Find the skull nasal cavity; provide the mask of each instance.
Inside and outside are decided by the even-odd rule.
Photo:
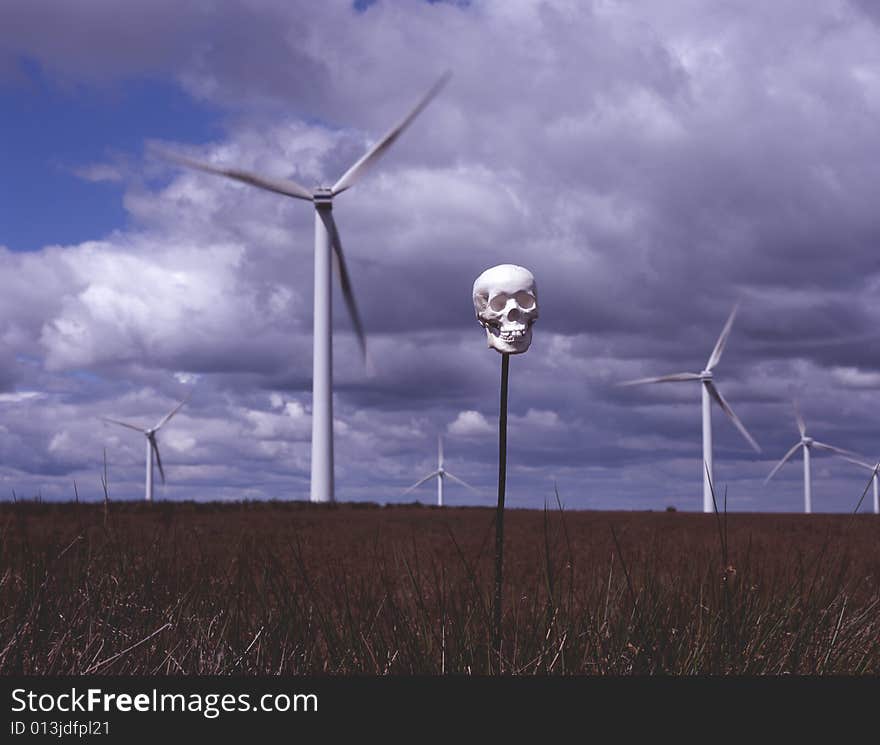
[[[516,308],[512,308],[508,313],[507,317],[509,321],[515,322],[519,321],[521,316],[521,312]]]

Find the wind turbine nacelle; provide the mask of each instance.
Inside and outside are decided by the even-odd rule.
[[[313,193],[313,202],[316,207],[327,207],[332,206],[332,202],[334,194],[332,188],[328,187],[316,187]]]

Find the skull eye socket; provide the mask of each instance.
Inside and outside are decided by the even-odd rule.
[[[535,304],[535,300],[533,296],[526,292],[522,291],[516,294],[515,298],[517,302],[520,307],[527,310],[532,308]]]
[[[508,296],[504,293],[500,293],[492,298],[489,305],[492,310],[497,312],[503,310],[507,304],[508,300]]]

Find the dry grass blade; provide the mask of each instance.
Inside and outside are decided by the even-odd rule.
[[[166,623],[144,638],[115,654],[93,665],[85,670],[83,674],[91,674],[108,665],[127,654],[148,641],[159,634],[163,631],[171,627],[171,623]]]

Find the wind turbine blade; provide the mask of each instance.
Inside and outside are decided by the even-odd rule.
[[[313,201],[313,193],[301,185],[289,179],[273,178],[266,177],[243,170],[234,168],[226,168],[215,166],[173,153],[160,148],[152,147],[153,151],[164,159],[189,168],[225,177],[263,189],[291,197],[309,201]]]
[[[445,471],[445,475],[455,481],[469,489],[476,494],[480,494],[479,490],[463,480],[447,471]]]
[[[178,404],[156,424],[153,431],[158,431],[163,426],[180,410],[189,399],[192,394],[191,390],[182,401]]]
[[[731,312],[725,324],[707,363],[706,370],[711,371],[719,363],[728,339],[739,306],[736,304]]]
[[[757,452],[761,452],[761,448],[757,442],[748,431],[729,405],[711,380],[707,380],[705,384],[714,399],[731,420],[743,436]]]
[[[401,121],[389,131],[353,165],[343,175],[332,187],[332,192],[334,196],[351,187],[384,153],[396,140],[415,118],[445,86],[451,77],[451,72],[447,71],[440,78]]]
[[[154,435],[149,438],[154,453],[155,453],[158,468],[160,473],[161,478],[163,485],[165,482],[165,476],[163,467],[158,447],[157,441]]]
[[[845,460],[869,470],[873,471],[877,468],[877,464],[873,465],[866,462],[857,458],[842,455],[841,457]]]
[[[432,478],[439,475],[439,471],[434,471],[423,478],[402,492],[401,496],[408,493],[412,491],[418,487]]]
[[[438,435],[438,466],[442,468],[444,459],[442,435]]]
[[[646,384],[666,382],[681,382],[701,379],[700,375],[696,373],[678,373],[661,376],[637,379],[618,383],[619,386],[632,386]]]
[[[793,401],[794,411],[798,429],[802,438],[806,435],[806,427],[805,422],[801,414],[797,401]]]
[[[145,429],[136,425],[105,417],[101,417],[103,421],[116,424],[139,432],[144,434]]]
[[[772,470],[765,480],[765,484],[769,482],[773,477],[781,468],[797,451],[799,447],[802,447],[802,443],[799,441],[788,451]]]
[[[876,475],[872,474],[868,481],[858,502],[852,514],[857,514],[861,506],[869,489],[870,489],[874,482]]]
[[[843,456],[854,458],[858,458],[860,454],[843,449],[821,442],[813,440],[813,446]]]
[[[340,236],[330,209],[319,209],[318,212],[330,237],[334,249],[333,254],[334,266],[338,273],[343,294],[359,343],[365,362],[367,358],[366,336],[356,304],[344,256]]]

